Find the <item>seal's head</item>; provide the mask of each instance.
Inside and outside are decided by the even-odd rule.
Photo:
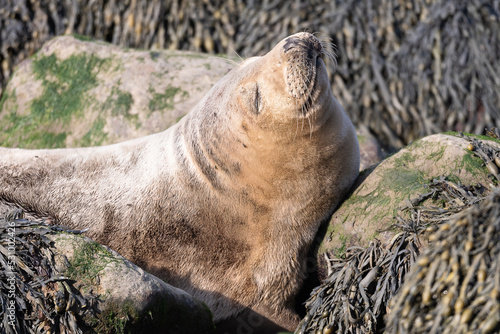
[[[325,66],[321,57],[323,49],[320,42],[313,35],[306,33],[299,33],[286,38],[264,57],[254,57],[249,59],[241,65],[240,71],[254,72],[255,74],[246,78],[246,82],[240,82],[240,103],[245,103],[249,100],[253,100],[251,108],[254,113],[264,117],[271,113],[285,120],[292,118],[303,117],[315,111],[311,109],[315,104],[325,90],[330,91],[330,86]],[[279,101],[275,100],[280,97]]]
[[[231,166],[236,166],[231,176],[246,178],[245,182],[257,174],[259,179],[267,179],[271,185],[279,180],[310,176],[303,173],[304,170],[314,169],[316,174],[322,173],[321,168],[330,169],[331,161],[336,161],[335,155],[350,156],[345,160],[353,163],[346,166],[339,164],[338,169],[357,169],[355,156],[359,155],[353,127],[348,117],[332,93],[326,67],[321,56],[325,53],[320,42],[314,35],[307,33],[298,33],[281,40],[266,56],[249,58],[231,71],[215,85],[191,116],[197,118],[199,126],[195,133],[210,140],[204,140],[205,152],[215,155],[228,157],[223,161],[232,160]],[[352,142],[352,148],[345,145],[345,141]],[[267,191],[271,194],[276,188],[271,187]],[[342,143],[342,149],[337,148],[337,143]],[[218,126],[205,126],[215,122]],[[223,141],[232,145],[219,145]],[[211,158],[215,161],[220,158]]]
[[[315,113],[324,109],[322,105],[329,102],[328,98],[332,96],[325,65],[321,57],[323,49],[317,38],[309,33],[298,33],[283,40],[263,57],[254,57],[244,61],[236,71],[249,73],[238,82],[239,87],[237,91],[238,95],[234,102],[239,103],[239,109],[252,113],[261,126],[275,127],[279,124],[283,125],[288,124],[296,126],[298,119],[316,117]]]
[[[307,33],[298,33],[284,39],[273,48],[269,53],[262,57],[254,57],[247,59],[225,76],[213,89],[220,93],[208,94],[217,97],[217,103],[224,106],[231,105],[230,111],[237,110],[248,117],[247,129],[253,125],[261,129],[270,128],[275,130],[289,127],[293,131],[285,131],[295,137],[298,121],[303,120],[307,123],[307,136],[315,129],[315,120],[321,121],[323,115],[329,111],[325,106],[334,106],[333,98],[325,65],[322,58],[323,48],[320,42],[314,35]],[[221,103],[221,98],[227,100]],[[227,95],[223,92],[232,92]]]

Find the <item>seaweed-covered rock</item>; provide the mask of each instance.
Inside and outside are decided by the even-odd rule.
[[[379,239],[372,240],[368,247],[352,246],[344,250],[337,250],[337,254],[325,253],[327,277],[312,293],[305,305],[307,313],[298,327],[296,333],[381,333],[387,330],[387,316],[390,300],[396,298],[390,333],[471,332],[487,333],[498,329],[500,322],[498,310],[498,248],[492,234],[497,234],[494,226],[488,226],[484,219],[498,223],[500,209],[497,193],[492,203],[486,204],[493,199],[487,196],[491,191],[492,185],[466,184],[451,180],[447,173],[422,184],[425,191],[413,194],[397,217],[386,217],[390,225],[385,229],[394,235],[390,241],[382,243]],[[494,182],[499,182],[500,146],[458,133],[464,140],[468,150],[484,162]],[[488,133],[497,139],[499,134],[495,128]],[[429,249],[424,256],[417,258],[424,249]],[[494,254],[483,254],[490,247]],[[455,316],[452,311],[452,304],[455,305]],[[468,220],[458,220],[466,215]],[[468,302],[468,309],[462,310]],[[460,289],[460,297],[455,296]],[[396,295],[401,288],[400,297]],[[408,276],[410,270],[415,273]],[[413,281],[407,284],[407,278]],[[456,304],[451,303],[454,297]],[[487,315],[490,310],[493,316]],[[481,211],[481,217],[476,216]]]
[[[131,50],[100,42],[85,41],[69,36],[55,38],[47,43],[36,55],[20,64],[5,91],[0,107],[0,146],[35,148],[75,147],[108,144],[139,137],[164,130],[184,116],[205,94],[217,80],[234,67],[224,58],[188,52]]]
[[[0,272],[0,301],[3,306],[0,312],[0,331],[4,333],[22,333],[31,331],[39,333],[123,333],[127,332],[142,333],[212,333],[214,329],[211,312],[204,304],[196,300],[187,293],[166,283],[154,276],[144,271],[115,252],[81,235],[85,231],[70,230],[57,226],[52,226],[22,218],[17,211],[0,219],[0,264],[3,268]]]
[[[426,137],[417,141],[381,162],[378,166],[372,168],[361,175],[354,186],[352,194],[334,214],[329,223],[325,237],[319,249],[319,260],[322,261],[324,253],[330,252],[336,255],[342,254],[347,247],[354,245],[364,247],[368,246],[369,242],[375,239],[381,240],[383,244],[387,243],[394,234],[393,230],[388,229],[393,222],[393,217],[398,216],[405,217],[405,213],[400,210],[406,208],[411,201],[417,199],[419,195],[428,192],[427,183],[434,178],[444,176],[453,184],[482,185],[486,188],[492,188],[491,183],[496,182],[488,176],[489,170],[483,166],[483,160],[468,149],[469,140],[452,135],[440,134]],[[488,144],[500,149],[500,144],[489,137]]]
[[[400,290],[391,303],[386,333],[498,333],[500,329],[500,192],[497,190],[480,203],[446,223],[442,224],[436,232],[430,236],[431,243],[421,256],[417,259]]]

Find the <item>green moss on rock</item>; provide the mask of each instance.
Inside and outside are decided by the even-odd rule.
[[[95,40],[91,37],[78,34],[72,34],[73,37],[78,40],[85,41],[93,41]]]
[[[67,136],[67,132],[57,133],[41,128],[45,122],[40,122],[38,118],[32,115],[24,116],[18,115],[17,110],[13,109],[3,120],[4,124],[6,124],[2,135],[0,135],[0,146],[16,146],[26,148],[58,148],[65,147],[65,141]]]
[[[389,191],[390,190],[399,193],[402,198],[407,198],[411,195],[423,190],[426,178],[426,174],[421,171],[403,167],[397,167],[393,170],[387,170],[383,176],[384,180],[384,184],[382,184],[380,189]]]
[[[365,135],[356,134],[357,138],[359,144],[364,144],[362,143],[366,142],[367,139]]]
[[[156,61],[161,55],[161,53],[156,51],[150,51],[150,56],[152,60]]]
[[[16,110],[11,110],[8,116],[4,118],[3,132],[0,136],[0,146],[16,146],[26,148],[57,148],[64,147],[67,134],[52,132],[51,129],[67,125],[74,118],[83,117],[84,105],[88,104],[87,91],[97,86],[97,72],[110,61],[84,53],[73,55],[64,60],[58,59],[54,53],[48,56],[39,54],[33,61],[32,65],[33,73],[36,79],[42,81],[42,92],[40,97],[32,100],[29,115],[17,115]]]
[[[99,315],[98,320],[99,320],[95,327],[95,328],[98,333],[109,334],[118,334],[131,333],[130,326],[135,319],[139,318],[139,316],[131,301],[126,301],[120,304],[114,303],[108,303],[106,309]]]
[[[411,163],[415,161],[415,156],[409,152],[407,152],[398,157],[394,160],[394,163],[396,167],[404,167]]]
[[[110,263],[118,261],[105,247],[94,241],[83,241],[81,242],[74,242],[73,247],[74,251],[73,255],[69,261],[69,265],[66,271],[66,275],[71,278],[82,282],[90,286],[95,285],[104,268]]]
[[[336,257],[340,258],[345,255],[347,248],[348,237],[344,234],[340,233],[338,237],[341,243],[340,247],[337,248],[333,250]]]
[[[130,113],[131,107],[134,101],[131,93],[120,90],[116,85],[112,89],[111,93],[103,105],[103,110],[110,110],[112,116],[124,115],[128,119],[134,117]]]
[[[43,133],[39,132],[35,132],[30,136],[31,141],[44,148],[46,147],[51,148],[60,148],[65,147],[65,144],[67,136],[66,132],[59,133],[47,132]]]
[[[91,129],[83,136],[80,142],[80,146],[84,147],[93,146],[100,146],[107,138],[108,133],[104,132],[105,121],[102,117],[98,117],[94,122]]]
[[[36,58],[33,62],[33,72],[36,78],[42,81],[43,92],[41,96],[33,101],[31,105],[31,114],[36,117],[42,120],[59,121],[66,123],[74,116],[82,116],[83,105],[85,101],[86,92],[97,85],[96,75],[100,68],[107,60],[99,58],[93,55],[83,54],[71,55],[68,59],[62,60],[58,60],[54,54],[47,56],[43,56]]]
[[[487,174],[487,172],[483,165],[483,163],[482,159],[474,155],[471,151],[464,149],[465,153],[461,162],[460,161],[457,165],[458,168],[464,168],[467,172],[473,174],[471,175],[477,176],[478,174],[485,175]]]
[[[5,90],[0,100],[0,111],[4,110],[4,106],[7,100],[9,100],[9,97],[16,99],[15,98],[15,88],[14,90],[14,94],[13,92],[12,97],[9,94],[8,90]],[[14,108],[12,108],[16,110],[11,110],[11,112],[14,111],[14,112],[17,111],[17,104],[14,103]]]
[[[151,112],[156,111],[161,111],[166,109],[170,109],[170,110],[174,108],[174,99],[179,93],[181,98],[186,98],[190,95],[185,91],[178,87],[174,87],[169,85],[164,93],[160,94],[155,92],[153,88],[148,89],[151,94],[152,92],[152,97],[149,103],[148,107]]]

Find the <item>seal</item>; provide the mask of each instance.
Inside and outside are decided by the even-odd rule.
[[[310,33],[298,33],[283,40],[264,56],[249,58],[224,76],[195,107],[177,124],[161,133],[109,146],[71,149],[27,150],[1,148],[0,153],[0,200],[5,204],[19,206],[32,215],[74,228],[88,228],[87,235],[100,243],[107,245],[138,265],[207,304],[214,314],[214,322],[222,324],[224,319],[238,319],[232,330],[262,333],[280,328],[293,331],[299,320],[292,304],[305,276],[307,253],[321,222],[328,218],[357,177],[360,159],[357,138],[351,121],[332,93],[322,56],[324,52],[321,43]]]

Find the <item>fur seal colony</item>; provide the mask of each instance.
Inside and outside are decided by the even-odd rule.
[[[187,116],[164,132],[110,146],[70,149],[38,150],[0,149],[0,204],[20,207],[37,217],[79,229],[88,228],[87,236],[110,247],[141,267],[206,303],[213,312],[215,322],[236,317],[261,333],[280,328],[294,330],[299,320],[292,304],[305,275],[306,255],[321,222],[330,215],[358,175],[360,149],[352,123],[332,93],[322,55],[324,48],[312,34],[298,33],[282,40],[266,56],[247,59],[222,78]]]

